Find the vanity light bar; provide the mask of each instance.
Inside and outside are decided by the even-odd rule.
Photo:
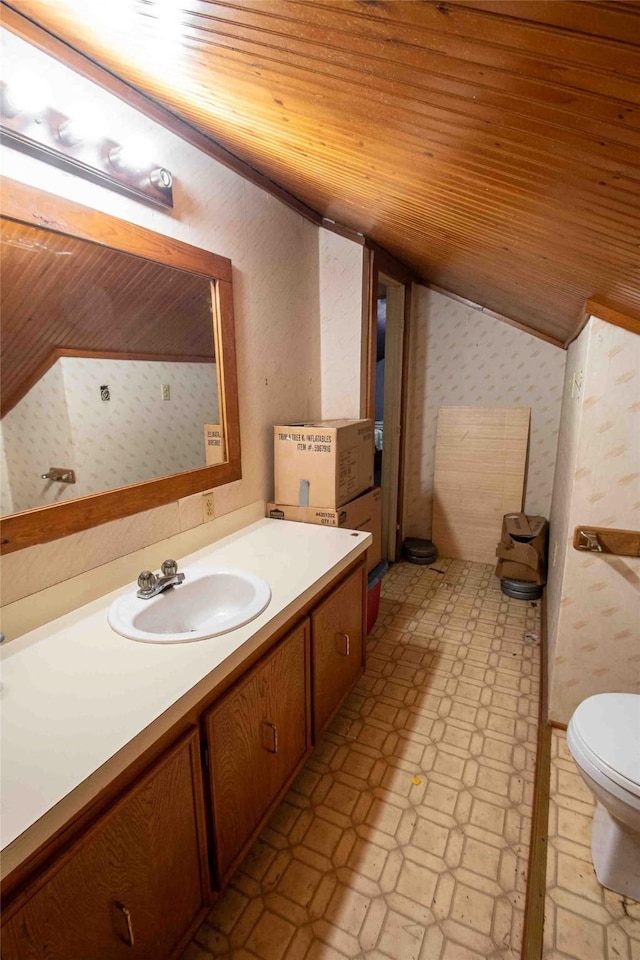
[[[0,141],[32,156],[124,194],[168,208],[173,208],[172,177],[170,171],[140,153],[136,156],[135,145],[121,144],[94,133],[83,117],[66,116],[50,106],[31,108],[5,83],[0,86]]]

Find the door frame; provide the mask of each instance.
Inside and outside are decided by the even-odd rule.
[[[378,286],[380,282],[387,285],[404,287],[404,321],[403,326],[400,398],[400,430],[397,475],[398,479],[397,504],[395,522],[395,547],[389,550],[389,560],[393,562],[398,559],[403,536],[404,514],[404,479],[408,378],[408,351],[413,285],[417,280],[408,268],[374,243],[366,241],[369,253],[368,262],[364,264],[368,275],[366,303],[367,307],[366,344],[363,352],[366,358],[366,372],[363,416],[375,420],[376,354],[377,344],[377,312]],[[389,544],[385,543],[382,551],[387,552]]]

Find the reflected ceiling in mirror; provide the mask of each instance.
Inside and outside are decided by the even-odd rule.
[[[0,298],[2,450],[5,462],[0,511],[3,515],[201,467],[206,463],[205,427],[219,424],[217,369],[214,353],[214,323],[211,280],[202,276],[28,224],[2,220],[0,251],[3,282]],[[74,483],[45,477],[53,464],[66,467]]]
[[[231,274],[229,260],[12,181],[4,181],[0,252],[2,275],[1,308],[0,479],[3,551],[45,541],[236,479],[240,476]]]

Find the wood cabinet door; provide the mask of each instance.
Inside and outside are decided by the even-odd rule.
[[[289,635],[205,715],[206,736],[208,745],[218,883],[223,884],[272,803],[288,782],[305,754],[309,743],[308,725],[307,660],[309,626],[307,620]]]
[[[196,730],[167,753],[133,789],[124,796],[38,882],[36,892],[5,921],[2,932],[2,960],[151,960],[172,957],[204,902],[202,853],[206,848],[202,828],[200,763],[198,734]]]
[[[354,684],[363,667],[363,639],[364,567],[360,567],[348,577],[316,608],[311,617],[312,642],[311,646],[312,684],[312,698],[314,706],[314,742],[316,742],[343,700]]]

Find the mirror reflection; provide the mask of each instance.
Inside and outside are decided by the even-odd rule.
[[[214,301],[211,279],[42,228],[3,219],[0,251],[2,276],[0,310],[2,347],[0,405],[0,512],[4,515],[202,467],[225,459],[219,421],[219,379],[214,347]]]

